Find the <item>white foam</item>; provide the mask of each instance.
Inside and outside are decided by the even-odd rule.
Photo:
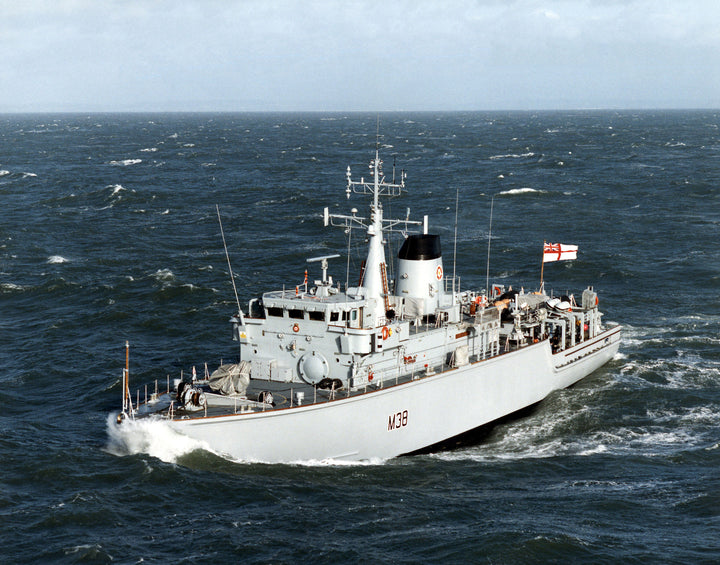
[[[47,263],[50,264],[60,264],[68,262],[68,259],[65,258],[59,255],[52,255],[47,259]]]
[[[328,458],[321,460],[316,459],[304,460],[298,460],[283,462],[283,464],[306,467],[331,467],[335,466],[350,467],[358,467],[373,466],[385,464],[387,460],[379,458],[372,458],[368,460],[357,461],[351,460],[345,460]],[[216,452],[215,454],[233,463],[241,464],[258,463],[263,463],[270,464],[269,462],[258,459],[247,458],[241,459],[230,457]]]
[[[512,189],[508,190],[499,192],[498,194],[503,195],[512,195],[532,193],[542,193],[545,191],[535,189],[528,187],[522,187],[524,188]]]
[[[3,176],[10,174],[10,171],[8,170],[0,170],[0,177]]]
[[[173,280],[175,277],[170,269],[161,269],[157,271],[153,275],[156,280],[160,280],[165,281]]]
[[[37,174],[28,172],[23,172],[23,178],[36,177],[37,177]]]
[[[113,196],[119,193],[120,191],[125,190],[123,186],[119,184],[114,184],[116,185],[110,185],[105,188],[113,188],[111,196]]]
[[[535,156],[535,152],[529,152],[521,154],[506,154],[490,156],[489,159],[491,160],[506,159],[510,159],[527,158]]]
[[[179,433],[173,429],[168,421],[160,418],[146,418],[139,420],[125,419],[121,424],[117,424],[117,412],[108,416],[107,421],[108,443],[106,448],[109,453],[120,456],[144,453],[169,463],[174,463],[181,457],[196,450],[202,450],[211,451],[205,443],[188,437]]]
[[[109,162],[110,165],[119,166],[127,166],[137,164],[142,162],[142,159],[126,159],[124,160],[114,160]]]
[[[149,148],[144,148],[139,151],[143,152],[154,152],[158,151],[158,148],[156,147],[153,147]]]

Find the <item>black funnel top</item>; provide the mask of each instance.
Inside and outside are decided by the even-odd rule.
[[[431,260],[441,257],[441,252],[440,239],[439,235],[425,234],[414,234],[408,236],[405,240],[398,254],[398,259],[417,260]]]

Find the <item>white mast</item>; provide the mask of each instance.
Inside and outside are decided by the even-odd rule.
[[[383,226],[382,207],[379,202],[381,164],[377,148],[375,158],[371,164],[373,177],[374,177],[372,190],[373,194],[373,203],[371,207],[371,216],[367,231],[369,241],[367,257],[361,286],[365,291],[366,298],[377,298],[377,311],[379,315],[385,316],[382,297],[385,291],[382,279],[382,265],[386,265],[383,237]]]
[[[405,187],[404,181],[406,177],[405,171],[401,171],[399,183],[386,182],[382,170],[382,162],[379,157],[379,152],[376,147],[375,158],[369,163],[373,179],[372,184],[361,177],[360,181],[352,181],[349,165],[346,174],[347,180],[346,193],[348,200],[352,193],[372,195],[372,202],[370,206],[370,219],[356,216],[354,208],[351,216],[336,214],[330,214],[327,207],[324,211],[324,225],[342,226],[347,230],[354,228],[365,228],[368,238],[368,252],[358,294],[374,302],[373,319],[376,325],[384,323],[386,312],[388,285],[386,266],[384,233],[389,232],[400,232],[407,236],[409,226],[421,226],[423,222],[409,221],[409,215],[404,219],[384,220],[380,196],[395,197],[400,195]]]

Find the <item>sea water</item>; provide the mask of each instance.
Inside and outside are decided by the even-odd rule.
[[[718,562],[720,550],[720,112],[672,112],[570,112],[359,114],[120,114],[0,116],[0,552],[3,563],[349,563]],[[545,287],[558,294],[594,285],[605,319],[625,326],[620,353],[610,363],[570,389],[558,391],[537,406],[488,430],[476,443],[454,450],[363,464],[258,465],[226,460],[157,422],[116,429],[111,424],[120,404],[125,340],[129,341],[132,390],[238,357],[228,321],[236,306],[215,211],[219,207],[241,304],[263,292],[302,284],[308,257],[341,252],[329,265],[334,281],[355,283],[364,251],[363,237],[322,226],[322,208],[341,214],[354,207],[364,214],[366,201],[345,197],[345,168],[369,179],[368,163],[379,144],[387,179],[407,171],[407,194],[385,205],[385,217],[430,215],[430,231],[441,234],[446,274],[460,275],[463,288],[483,289],[487,281],[533,290],[539,285],[543,241],[579,245],[578,260],[545,265]],[[471,399],[457,398],[457,410],[472,410]],[[487,262],[491,202],[493,210],[489,268]]]

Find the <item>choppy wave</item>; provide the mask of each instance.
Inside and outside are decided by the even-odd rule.
[[[16,284],[12,283],[0,283],[0,290],[3,292],[15,292],[22,291],[26,288],[21,285]]]
[[[532,157],[536,156],[534,152],[528,152],[520,154],[503,154],[490,156],[488,159],[492,160],[509,159],[519,159]]]
[[[658,555],[678,564],[708,560],[720,550],[716,524],[718,501],[712,482],[720,453],[720,309],[716,255],[720,144],[717,113],[404,114],[392,118],[385,164],[398,152],[398,166],[408,170],[407,192],[385,208],[385,217],[428,214],[445,241],[452,241],[455,189],[460,187],[458,271],[465,289],[485,286],[489,197],[504,191],[493,212],[492,280],[516,287],[536,280],[540,270],[534,244],[545,236],[582,244],[583,260],[552,271],[552,287],[575,290],[595,284],[606,320],[623,324],[621,353],[595,375],[487,431],[477,444],[454,451],[359,464],[321,460],[274,466],[227,461],[160,422],[143,430],[114,423],[125,339],[134,344],[130,360],[133,389],[208,359],[237,357],[238,347],[224,327],[236,307],[214,213],[215,201],[233,218],[224,225],[242,306],[259,293],[299,282],[306,267],[319,279],[318,266],[305,258],[348,250],[350,241],[339,232],[323,230],[316,212],[326,205],[343,214],[353,206],[366,213],[364,198],[342,194],[345,166],[364,172],[376,146],[375,117],[350,115],[328,122],[315,115],[162,115],[149,129],[147,116],[60,116],[63,128],[46,125],[51,135],[19,134],[49,121],[45,116],[9,118],[0,124],[4,140],[0,184],[4,215],[0,229],[0,289],[4,350],[0,387],[3,479],[11,487],[0,494],[7,524],[0,537],[18,562],[108,561],[94,552],[97,539],[116,560],[167,562],[181,555],[231,563],[240,553],[247,562],[287,561],[287,556],[317,555],[327,563],[478,560],[607,562],[650,561]],[[392,541],[365,544],[366,555],[348,552],[362,536],[389,523],[396,526]],[[353,231],[349,281],[357,280],[365,244]],[[182,145],[187,140],[203,148],[197,162],[189,163]],[[547,209],[551,197],[575,207],[575,216]],[[346,280],[344,259],[330,265],[336,279]],[[347,527],[337,527],[337,516],[348,517]],[[53,254],[69,262],[48,265]]]
[[[159,269],[152,275],[156,280],[160,282],[168,283],[175,280],[175,276],[173,272],[169,269]]]
[[[512,189],[499,192],[498,195],[516,195],[520,194],[539,193],[544,193],[545,191],[540,190],[527,187]]]
[[[142,159],[136,159],[113,160],[109,162],[110,165],[117,166],[128,166],[136,164],[142,163]]]
[[[48,256],[47,263],[50,264],[58,264],[67,263],[68,259],[62,256],[58,255],[53,255],[49,257]]]
[[[713,446],[713,430],[720,426],[720,412],[708,406],[702,406],[688,409],[664,410],[657,414],[653,413],[632,416],[637,422],[632,425],[624,425],[609,420],[603,413],[602,407],[592,403],[579,408],[575,406],[559,410],[548,410],[540,416],[536,415],[508,424],[503,424],[500,431],[493,434],[500,437],[480,445],[460,450],[433,454],[430,457],[446,460],[470,460],[480,462],[507,461],[542,458],[563,457],[585,457],[597,455],[631,455],[646,457],[670,457],[680,452],[693,449],[706,449]],[[589,430],[583,434],[577,431],[588,421],[599,421],[605,419],[603,429]]]

